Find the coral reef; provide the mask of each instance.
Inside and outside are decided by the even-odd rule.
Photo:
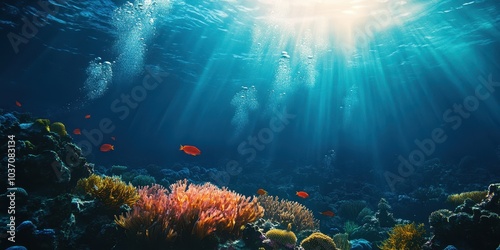
[[[16,186],[21,187],[31,192],[55,196],[66,191],[68,188],[72,188],[78,179],[89,175],[92,170],[92,165],[87,162],[80,149],[75,144],[71,143],[71,138],[67,136],[62,137],[50,132],[50,121],[47,119],[33,119],[28,114],[10,113],[0,115],[0,120],[5,122],[0,126],[0,135],[4,138],[9,134],[15,135],[16,148]],[[3,179],[7,179],[7,165],[0,165],[0,175]],[[7,142],[2,139],[0,149],[3,152],[7,152]],[[5,183],[0,186],[6,188]]]
[[[343,250],[351,250],[351,245],[348,238],[349,236],[348,234],[344,234],[338,233],[333,236],[333,239],[336,244],[338,249]]]
[[[381,198],[378,204],[378,210],[375,215],[381,227],[391,227],[395,225],[396,223],[395,219],[393,217],[392,213],[390,213],[391,209],[391,207],[388,203],[384,198]]]
[[[258,199],[259,204],[265,209],[264,218],[280,223],[281,225],[285,225],[292,224],[292,226],[295,230],[300,231],[309,229],[310,230],[315,230],[319,228],[319,221],[315,219],[311,211],[301,204],[296,202],[284,200],[284,199],[281,200],[277,197],[267,195],[263,196],[259,196]]]
[[[102,177],[93,173],[90,177],[82,179],[77,182],[77,189],[82,191],[94,198],[96,198],[101,202],[107,207],[113,210],[118,210],[121,206],[125,204],[131,207],[139,198],[136,188],[129,184],[124,183],[119,177],[108,177],[106,176]]]
[[[441,249],[449,245],[455,246],[459,249],[496,249],[500,244],[500,238],[497,236],[500,231],[500,217],[498,213],[500,210],[500,205],[499,201],[500,197],[500,183],[489,184],[488,193],[485,198],[481,203],[477,204],[469,199],[465,199],[463,204],[459,206],[453,211],[446,209],[441,209],[433,212],[429,217],[429,221],[433,235],[429,241],[425,243],[425,249],[430,249],[434,250]]]
[[[172,184],[169,192],[160,185],[155,185],[139,189],[140,198],[133,208],[132,212],[115,217],[115,223],[125,229],[127,234],[132,241],[155,246],[164,244],[172,246],[187,247],[181,244],[200,244],[205,240],[211,240],[215,234],[220,238],[229,238],[238,237],[246,224],[254,221],[263,216],[264,212],[263,208],[257,204],[257,200],[236,193],[225,188],[221,189],[210,183],[206,183],[202,185],[189,184],[184,180]]]
[[[337,247],[333,239],[327,235],[324,234],[320,232],[315,232],[308,237],[301,241],[300,246],[301,246],[306,250],[335,250],[338,248]]]
[[[43,131],[50,132],[50,120],[48,119],[43,119],[39,118],[34,121],[33,126],[34,128],[38,128],[42,130]]]
[[[349,201],[346,201],[341,204],[339,208],[338,215],[348,220],[353,221],[357,219],[359,214],[363,209],[367,207],[367,205],[365,201],[359,200],[353,200]]]
[[[489,191],[472,191],[468,192],[464,192],[462,193],[449,195],[447,198],[447,202],[448,202],[455,205],[459,205],[463,203],[466,199],[470,199],[476,203],[478,203],[482,201],[486,196],[488,192]]]
[[[351,234],[360,226],[355,223],[356,222],[350,221],[346,221],[344,224],[344,232],[347,234]]]
[[[133,186],[149,186],[155,184],[156,182],[155,178],[149,175],[138,175],[134,177],[131,182]]]
[[[60,122],[55,122],[50,125],[50,131],[54,132],[60,136],[60,137],[64,137],[68,135],[64,124]]]
[[[263,242],[268,245],[272,247],[275,249],[285,248],[286,249],[294,249],[297,239],[296,235],[291,231],[291,224],[288,224],[288,228],[286,230],[278,229],[272,229],[267,232],[266,232],[265,236],[266,238]]]
[[[24,246],[30,249],[55,249],[57,244],[55,231],[52,229],[43,229],[39,230],[33,222],[29,221],[24,221],[17,226],[16,231],[17,236],[16,237],[18,241],[28,243]]]
[[[370,242],[364,239],[355,239],[350,241],[351,246],[351,250],[372,250],[372,247]]]
[[[399,250],[403,249],[408,250],[420,250],[425,241],[424,236],[425,232],[423,224],[415,225],[415,222],[410,224],[399,224],[395,226],[389,234],[389,238],[382,242],[382,244],[380,247],[381,250]]]

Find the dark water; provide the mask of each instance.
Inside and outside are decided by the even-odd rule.
[[[374,180],[383,189],[389,188],[385,173],[397,173],[400,162],[409,161],[415,166],[436,158],[448,164],[458,164],[463,157],[471,156],[477,166],[498,170],[500,137],[499,10],[497,1],[411,1],[395,6],[385,3],[342,3],[313,0],[309,5],[298,1],[145,1],[141,4],[102,0],[98,1],[42,1],[50,9],[45,9],[36,1],[2,1],[1,9],[0,109],[31,112],[34,116],[63,122],[69,131],[79,127],[85,135],[73,136],[74,142],[83,147],[89,161],[108,167],[115,164],[142,167],[152,164],[168,166],[179,161],[221,169],[232,159],[243,167],[243,172],[258,172],[262,166],[271,164],[272,168],[288,170],[300,166],[311,165],[321,173],[333,168]],[[201,156],[192,157],[178,150],[181,144],[195,145],[202,150]],[[106,153],[99,152],[101,143],[114,143],[115,151]],[[325,157],[332,149],[336,152],[330,168],[324,168]],[[15,100],[23,104],[16,108]]]

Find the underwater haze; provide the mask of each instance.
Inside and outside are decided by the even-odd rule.
[[[2,114],[13,112],[18,118],[27,113],[34,119],[47,119],[64,124],[71,142],[81,150],[82,157],[94,164],[96,173],[111,175],[111,166],[126,166],[137,173],[153,175],[159,184],[168,169],[185,171],[175,176],[198,182],[210,182],[252,196],[261,187],[271,194],[304,203],[318,215],[318,211],[340,209],[331,201],[313,202],[296,196],[296,191],[306,190],[312,199],[321,195],[336,200],[362,199],[366,194],[374,208],[384,192],[413,197],[410,193],[420,187],[442,187],[445,194],[482,189],[500,180],[500,5],[496,0],[465,1],[409,0],[405,1],[323,0],[138,0],[134,1],[110,0],[75,1],[69,0],[8,1],[0,2],[0,108]],[[321,218],[322,233],[339,226],[344,219]],[[396,214],[402,218],[427,223],[431,208],[424,215]],[[439,165],[440,171],[431,173],[436,179],[427,179],[422,169]],[[446,179],[440,173],[459,173],[464,174],[459,179]],[[338,185],[351,195],[329,195]],[[154,175],[150,169],[153,165],[159,167],[164,175]],[[199,153],[190,148],[179,150],[181,145],[193,146]],[[377,194],[369,194],[368,189],[377,189]],[[193,167],[203,170],[199,176]],[[352,195],[357,188],[361,195]]]

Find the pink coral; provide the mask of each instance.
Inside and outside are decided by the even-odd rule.
[[[221,189],[209,183],[201,185],[189,184],[184,180],[171,185],[170,192],[158,185],[139,189],[140,200],[133,206],[133,211],[115,218],[116,223],[127,230],[128,235],[153,240],[165,240],[170,241],[181,235],[194,235],[198,239],[202,239],[214,233],[221,235],[238,236],[241,230],[246,223],[252,222],[263,216],[264,211],[255,199],[238,194],[225,188]]]

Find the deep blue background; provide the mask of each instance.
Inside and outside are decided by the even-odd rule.
[[[87,76],[86,69],[90,61],[97,57],[110,61],[119,60],[120,49],[115,46],[121,35],[113,22],[112,13],[124,2],[94,1],[87,3],[67,2],[27,44],[21,44],[19,53],[15,54],[6,36],[11,32],[18,33],[22,30],[22,16],[32,17],[38,7],[35,2],[5,1],[2,5],[1,26],[0,109],[31,112],[35,116],[63,122],[69,131],[78,128],[89,130],[96,129],[102,119],[110,119],[116,128],[112,133],[104,135],[103,143],[114,143],[116,150],[108,153],[98,152],[98,145],[92,147],[88,159],[100,165],[109,166],[117,164],[142,167],[152,163],[167,167],[176,162],[190,162],[223,169],[224,162],[233,159],[245,165],[248,155],[241,155],[237,149],[240,144],[269,126],[269,121],[275,116],[266,109],[286,110],[296,116],[256,157],[273,163],[277,169],[297,164],[321,166],[325,153],[334,148],[337,153],[337,167],[351,171],[380,174],[385,170],[396,171],[398,155],[408,156],[416,147],[413,140],[430,138],[432,129],[443,128],[448,138],[426,159],[437,158],[456,165],[465,155],[474,156],[482,166],[498,168],[500,161],[496,154],[500,139],[500,87],[486,100],[455,131],[442,120],[445,111],[474,93],[480,75],[486,78],[491,74],[494,81],[500,82],[499,11],[495,0],[466,5],[461,2],[444,2],[428,13],[399,27],[375,35],[372,41],[351,58],[343,56],[343,51],[333,43],[329,51],[316,51],[314,68],[316,73],[314,86],[308,86],[303,78],[304,62],[296,52],[300,41],[288,40],[279,48],[272,47],[273,42],[262,41],[267,47],[258,54],[252,49],[253,27],[260,25],[258,3],[244,2],[240,4],[212,1],[173,1],[167,13],[155,13],[156,22],[150,38],[146,40],[143,67],[159,67],[165,75],[156,89],[147,92],[146,97],[123,121],[110,105],[124,94],[130,94],[148,73],[144,70],[131,75],[116,62],[113,67],[113,79],[105,96],[88,101],[82,88]],[[249,121],[239,133],[231,122],[236,108],[230,104],[233,96],[245,86],[256,86],[259,108],[249,112]],[[287,98],[276,104],[271,96],[280,62],[288,65],[293,86],[287,89]],[[202,155],[194,158],[179,151],[179,144],[195,145],[201,149]],[[345,101],[354,85],[357,99],[351,110],[351,118],[347,118]],[[215,10],[226,12],[227,18],[210,18]],[[291,56],[288,60],[281,59],[281,51],[288,51]],[[85,141],[84,136],[72,136],[77,144]],[[24,105],[20,108],[15,106],[16,99]],[[92,114],[92,119],[84,119],[85,114]],[[442,37],[443,41],[427,37]],[[359,66],[349,66],[353,62]]]

